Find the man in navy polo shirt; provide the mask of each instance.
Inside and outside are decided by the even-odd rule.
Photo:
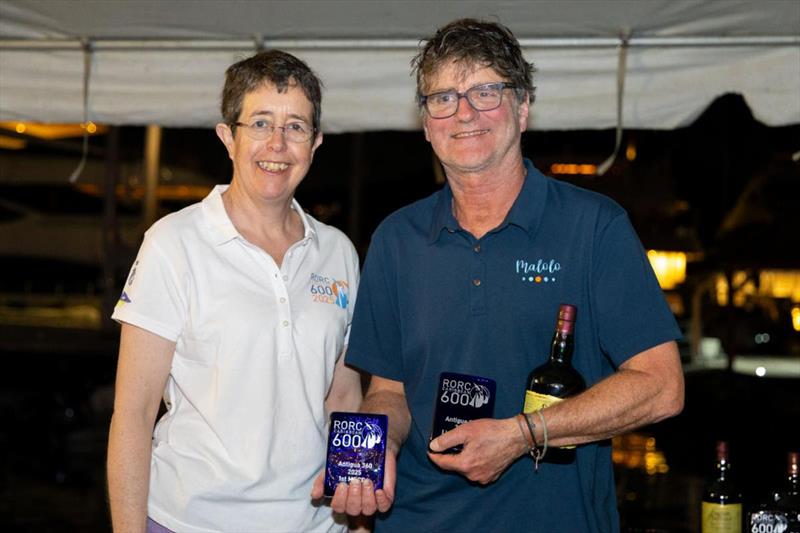
[[[414,59],[425,135],[444,167],[448,183],[442,190],[387,217],[374,234],[364,268],[346,361],[373,374],[362,410],[389,414],[385,487],[376,491],[368,481],[339,486],[332,502],[333,509],[354,515],[378,513],[377,531],[613,531],[619,529],[609,437],[680,413],[683,403],[683,379],[675,339],[681,336],[624,209],[603,196],[545,177],[523,157],[520,144],[533,98],[532,65],[526,62],[512,33],[502,25],[466,19],[443,26]],[[585,392],[541,410],[546,423],[534,416],[536,442],[553,446],[578,445],[576,460],[568,465],[542,463],[536,473],[527,455],[528,443],[515,416],[521,411],[528,372],[546,361],[554,321],[560,302],[578,307],[573,365],[589,385]],[[440,372],[454,372],[492,378],[497,384],[494,418],[467,422],[430,442],[430,449],[438,451],[462,444],[459,454],[429,454],[428,443]]]

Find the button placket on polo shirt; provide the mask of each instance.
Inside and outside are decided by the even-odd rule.
[[[472,315],[480,315],[486,313],[486,266],[484,256],[484,244],[480,241],[476,241],[470,237],[470,285],[469,289],[470,293],[470,311]]]
[[[288,295],[287,287],[282,278],[282,274],[273,260],[273,273],[271,277],[270,275],[277,311],[276,343],[278,347],[278,359],[287,359],[291,354],[291,312]]]
[[[294,346],[293,337],[294,328],[292,318],[292,312],[290,295],[292,283],[296,281],[297,267],[302,260],[302,256],[309,238],[305,238],[289,247],[285,255],[280,269],[275,272],[274,283],[277,302],[279,323],[278,331],[279,341],[279,349],[278,358],[282,360],[287,359],[292,355]]]

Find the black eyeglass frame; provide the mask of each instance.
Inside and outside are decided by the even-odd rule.
[[[506,89],[517,89],[516,85],[508,82],[493,82],[476,85],[469,88],[462,93],[453,89],[444,91],[439,91],[425,95],[419,96],[419,105],[424,108],[430,117],[434,119],[443,119],[448,118],[454,115],[458,112],[459,103],[462,97],[468,102],[471,107],[477,111],[490,111],[498,108],[502,104],[503,98],[503,91]],[[500,92],[500,97],[497,104],[493,107],[481,109],[476,106],[469,97],[469,92],[483,88],[499,88]],[[452,113],[446,115],[434,116],[431,112],[428,106],[428,99],[435,96],[444,94],[451,94],[457,97],[456,104]]]

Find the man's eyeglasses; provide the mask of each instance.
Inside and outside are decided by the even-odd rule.
[[[242,127],[250,138],[258,141],[265,140],[271,137],[276,129],[280,129],[287,141],[298,143],[306,142],[312,137],[316,129],[303,122],[292,122],[288,123],[283,126],[276,126],[272,123],[266,120],[260,119],[256,119],[252,123],[248,124],[240,122],[235,122],[230,125]]]
[[[503,90],[509,88],[514,88],[514,85],[506,82],[498,82],[479,85],[467,89],[463,94],[453,90],[443,91],[421,96],[420,102],[426,109],[431,118],[440,119],[447,118],[454,115],[457,111],[460,100],[463,96],[476,111],[490,111],[500,106],[502,102]]]

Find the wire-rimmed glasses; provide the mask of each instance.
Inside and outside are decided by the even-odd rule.
[[[287,141],[298,143],[307,142],[317,130],[304,122],[299,121],[286,123],[284,126],[276,126],[272,122],[262,119],[256,119],[249,123],[235,122],[230,125],[242,127],[251,139],[259,141],[267,139],[271,137],[276,129],[280,129]]]

